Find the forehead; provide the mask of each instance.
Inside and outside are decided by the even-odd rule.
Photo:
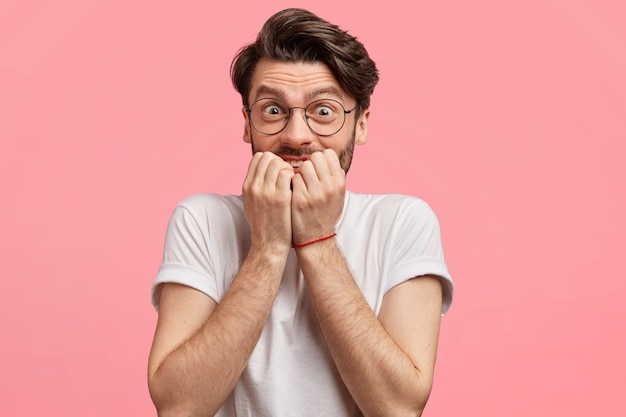
[[[291,103],[305,104],[309,101],[322,96],[346,101],[349,96],[341,87],[328,67],[320,62],[282,62],[263,59],[258,62],[251,81],[250,97],[251,101],[268,96],[275,96]]]

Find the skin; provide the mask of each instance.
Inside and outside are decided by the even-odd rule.
[[[199,416],[213,415],[232,391],[252,352],[272,307],[292,243],[302,243],[332,234],[343,208],[346,187],[345,173],[352,157],[351,147],[366,143],[369,112],[367,108],[356,121],[350,113],[343,129],[331,137],[321,137],[313,133],[297,109],[285,130],[275,135],[263,135],[252,129],[245,113],[244,141],[252,144],[253,154],[242,189],[245,213],[251,229],[251,249],[221,303],[191,288],[175,284],[163,284],[157,327],[149,361],[148,378],[151,395],[160,416],[180,415]],[[360,409],[365,416],[419,416],[425,406],[432,384],[441,313],[441,285],[439,279],[431,276],[418,277],[394,287],[385,296],[377,318],[363,297],[333,238],[295,249],[318,320],[331,354],[343,381]],[[315,98],[328,97],[337,99],[347,108],[354,108],[355,100],[342,90],[326,66],[320,63],[287,63],[260,61],[253,77],[250,101],[276,94],[290,105],[304,107]],[[295,158],[305,161],[295,169],[289,162]]]

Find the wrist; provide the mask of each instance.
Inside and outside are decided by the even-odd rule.
[[[333,237],[321,240],[314,243],[294,248],[295,251],[301,263],[301,265],[308,264],[320,266],[320,264],[325,262],[329,259],[334,258],[333,253],[335,252],[339,252],[334,235]]]
[[[276,244],[272,245],[264,244],[256,244],[252,243],[248,252],[247,257],[248,258],[268,264],[275,264],[279,265],[285,263],[291,248],[290,244]]]
[[[315,244],[331,239],[332,239],[336,236],[336,232],[332,233],[324,236],[299,243],[294,243],[291,247],[296,249]]]

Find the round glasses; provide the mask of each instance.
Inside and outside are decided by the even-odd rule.
[[[312,102],[305,107],[288,107],[286,103],[281,100],[273,98],[261,98],[254,102],[251,107],[246,109],[252,126],[259,132],[266,135],[273,135],[282,131],[287,125],[291,117],[292,110],[296,109],[300,109],[304,110],[304,118],[309,128],[315,133],[320,136],[330,136],[335,134],[340,131],[345,123],[346,115],[352,112],[356,107],[350,110],[346,110],[341,103],[333,99],[321,99]]]

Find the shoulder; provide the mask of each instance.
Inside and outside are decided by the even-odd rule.
[[[419,218],[423,220],[436,221],[436,217],[434,212],[429,204],[421,198],[415,196],[400,194],[364,194],[349,192],[347,198],[346,216],[360,215],[368,217],[371,216],[382,216],[386,217],[393,216],[398,220],[397,216],[407,216],[411,218]]]
[[[187,197],[178,203],[177,207],[183,208],[191,212],[201,212],[209,210],[232,209],[237,209],[243,206],[242,200],[240,196],[230,195],[208,194],[195,194]]]
[[[387,247],[397,249],[405,246],[412,251],[420,251],[440,256],[440,226],[436,215],[429,205],[423,200],[414,196],[398,194],[363,194],[349,193],[341,224],[343,231],[349,230],[351,235],[359,234],[361,239],[385,242]]]
[[[170,218],[170,228],[182,230],[198,229],[204,231],[212,227],[219,227],[225,224],[238,224],[245,221],[245,216],[243,210],[243,204],[240,196],[229,195],[207,194],[195,194],[185,198],[176,205]]]

